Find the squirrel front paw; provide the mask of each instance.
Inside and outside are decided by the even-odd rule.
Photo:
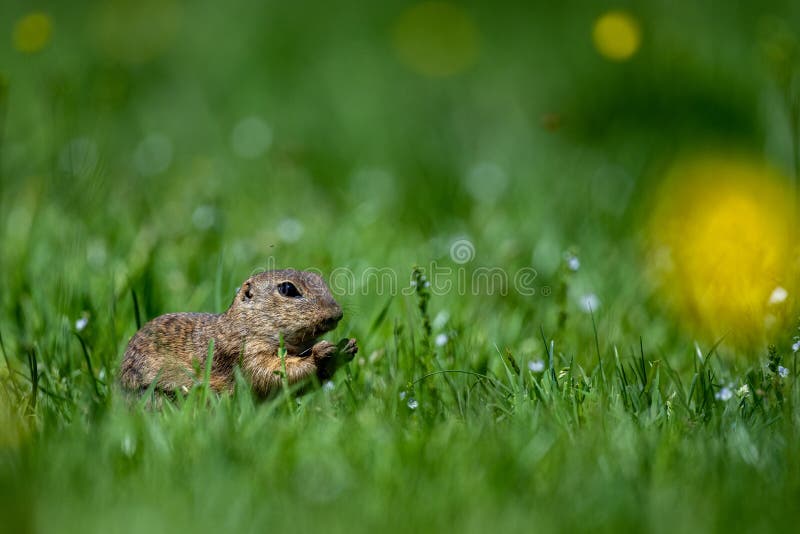
[[[338,346],[328,341],[321,341],[312,346],[312,356],[315,361],[319,361],[331,358],[338,352]]]
[[[339,367],[351,361],[358,350],[356,339],[342,339],[337,345],[327,341],[320,341],[312,347],[312,355],[318,370],[318,377],[321,379],[329,379]]]

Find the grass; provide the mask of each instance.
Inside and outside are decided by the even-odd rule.
[[[591,22],[605,9],[579,1],[557,8],[471,4],[463,8],[479,30],[478,54],[468,69],[450,78],[429,79],[397,59],[392,26],[407,4],[391,2],[326,12],[313,5],[252,5],[241,0],[222,21],[213,1],[144,11],[118,3],[44,6],[54,24],[51,42],[30,56],[13,48],[13,25],[31,9],[21,1],[0,6],[0,132],[0,513],[8,531],[375,531],[772,531],[794,527],[800,490],[800,391],[794,340],[799,309],[792,295],[773,329],[749,344],[695,329],[650,281],[642,234],[662,170],[687,147],[723,146],[760,153],[791,176],[794,160],[783,92],[758,55],[773,35],[791,35],[798,13],[791,6],[741,3],[725,16],[692,3],[635,5],[645,40],[631,62],[612,65],[591,48]],[[238,284],[255,269],[270,267],[316,268],[331,277],[345,267],[355,273],[354,287],[334,289],[346,316],[329,340],[357,337],[361,351],[329,384],[307,395],[257,401],[240,375],[233,395],[215,396],[203,382],[157,411],[117,390],[116,373],[126,343],[143,322],[168,311],[223,311]],[[255,115],[271,127],[271,144],[254,159],[231,132]],[[536,269],[532,294],[519,292],[513,275]],[[135,29],[142,12],[161,21],[144,37]],[[487,268],[509,273],[505,286],[490,288]],[[465,240],[473,248],[466,263],[450,249]],[[483,272],[476,288],[458,284]]]

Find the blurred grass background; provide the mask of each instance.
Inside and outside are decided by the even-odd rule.
[[[0,505],[21,530],[246,529],[405,529],[610,530],[765,530],[793,524],[800,490],[794,352],[797,305],[790,278],[786,306],[755,343],[713,345],[724,332],[698,333],[648,277],[647,231],[662,178],[683,154],[713,153],[766,160],[796,192],[800,5],[790,2],[697,3],[692,2],[430,3],[195,2],[114,0],[106,2],[4,2],[0,9],[0,328],[4,358],[0,442]],[[206,408],[196,398],[159,414],[127,409],[112,387],[118,361],[135,327],[132,292],[146,320],[169,311],[223,311],[240,281],[259,267],[393,269],[407,286],[413,265],[457,267],[449,253],[459,238],[474,244],[475,256],[464,268],[536,269],[535,294],[435,294],[420,315],[421,294],[387,296],[368,285],[337,296],[347,312],[336,334],[358,336],[364,357],[338,376],[334,389],[304,397],[297,411],[255,402],[241,391]],[[436,369],[464,369],[493,377],[494,383],[471,375],[436,375],[411,388],[413,381]],[[635,37],[625,58],[609,56],[602,46],[630,38]],[[609,35],[596,34],[603,15],[626,13]],[[525,365],[553,360],[553,372],[530,372]],[[715,399],[746,384],[750,394]],[[769,369],[767,343],[777,346]],[[594,315],[581,306],[591,295]]]

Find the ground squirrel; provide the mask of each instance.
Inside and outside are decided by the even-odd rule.
[[[131,339],[124,354],[120,371],[120,381],[125,390],[144,391],[155,382],[155,389],[162,392],[187,391],[203,377],[197,370],[204,369],[210,340],[214,340],[210,385],[216,391],[231,390],[234,382],[234,367],[238,364],[258,395],[267,396],[281,386],[281,360],[278,354],[281,336],[287,353],[285,358],[286,376],[290,385],[314,376],[321,380],[329,378],[343,361],[349,361],[358,350],[355,339],[343,340],[338,346],[328,341],[315,341],[318,337],[334,328],[342,317],[342,310],[321,277],[311,272],[289,270],[274,270],[251,276],[239,288],[229,309],[221,314],[197,313],[173,313],[160,316],[145,324]]]

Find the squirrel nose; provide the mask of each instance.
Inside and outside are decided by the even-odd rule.
[[[337,305],[331,317],[331,318],[337,322],[342,319],[343,316],[343,312],[340,306]]]

